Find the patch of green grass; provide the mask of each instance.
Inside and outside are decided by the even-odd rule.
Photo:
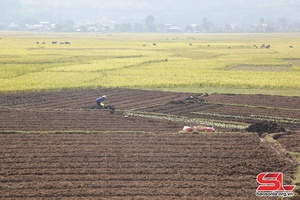
[[[274,88],[270,89],[266,88],[237,88],[223,87],[215,86],[217,87],[210,86],[206,86],[192,87],[194,86],[188,87],[183,87],[177,86],[179,87],[165,87],[159,88],[161,87],[147,88],[150,90],[157,90],[175,92],[180,92],[201,93],[206,93],[211,94],[215,93],[224,94],[261,94],[270,95],[289,96],[300,96],[300,90],[298,89],[282,89]]]
[[[299,165],[297,172],[295,176],[294,183],[295,184],[296,184],[299,189],[300,187],[300,167]]]
[[[298,158],[299,163],[300,161],[300,153],[298,152],[291,152],[291,156],[292,154],[297,160]]]
[[[290,153],[293,157],[294,158],[298,161],[298,167],[297,171],[295,175],[295,179],[293,180],[293,184],[295,184],[298,191],[300,191],[300,153],[298,152],[290,152]]]
[[[280,110],[297,111],[299,110],[300,112],[300,109],[296,108],[295,109],[285,108],[274,107],[262,106],[255,106],[244,104],[229,104],[215,103],[211,103],[209,104],[222,105],[230,106],[239,107],[255,108],[267,109],[276,110]]]

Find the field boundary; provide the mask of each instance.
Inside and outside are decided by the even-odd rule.
[[[238,122],[234,122],[217,120],[208,120],[201,118],[191,118],[184,116],[180,116],[165,114],[161,113],[147,112],[124,110],[125,115],[145,118],[156,119],[164,120],[176,122],[184,122],[188,124],[188,125],[193,124],[200,124],[222,128],[233,129],[239,129],[239,130],[247,128],[250,124]]]
[[[296,163],[298,166],[296,170],[295,177],[292,181],[295,186],[296,184],[296,188],[294,193],[296,193],[295,197],[296,196],[300,196],[300,157],[297,157],[296,154],[299,155],[299,153],[287,150],[279,141],[278,143],[277,139],[273,139],[278,135],[278,133],[267,134],[264,138],[261,138],[261,141],[267,143],[277,154],[281,154],[284,155],[285,159],[289,161],[289,162]],[[286,133],[281,133],[279,134],[284,135]]]
[[[108,134],[109,133],[114,134],[118,133],[133,134],[152,134],[152,132],[146,131],[126,131],[122,130],[116,131],[115,130],[109,131],[97,131],[73,130],[66,130],[42,131],[28,131],[10,130],[3,130],[5,131],[0,131],[0,134],[42,134],[40,135],[45,134]]]
[[[230,106],[239,107],[254,108],[268,109],[275,110],[279,110],[294,111],[300,111],[300,109],[294,108],[296,109],[284,108],[275,107],[263,106],[257,106],[242,104],[229,104],[219,103],[210,102],[206,103],[207,104],[222,105]],[[203,103],[205,104],[205,102]]]
[[[273,117],[257,115],[251,115],[247,117],[247,116],[232,115],[220,114],[214,113],[196,112],[192,112],[192,114],[202,115],[207,116],[214,116],[228,118],[244,119],[248,119],[261,121],[265,121],[278,122],[287,123],[300,124],[300,119],[292,118],[287,118]]]

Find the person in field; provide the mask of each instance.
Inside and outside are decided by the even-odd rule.
[[[105,104],[104,106],[104,103],[103,103],[106,98],[107,98],[106,95],[103,95],[103,96],[96,99],[96,104],[97,102],[98,107],[104,108]]]

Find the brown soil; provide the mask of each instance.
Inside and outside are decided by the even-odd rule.
[[[187,123],[160,119],[153,119],[127,115],[128,111],[152,114],[166,114],[178,117],[197,118],[208,120],[228,121],[250,125],[265,120],[270,120],[288,131],[276,139],[289,150],[299,152],[300,134],[300,121],[300,97],[286,97],[259,95],[227,95],[215,94],[201,97],[198,102],[184,102],[189,95],[197,96],[198,94],[122,89],[108,89],[69,90],[56,92],[36,92],[0,94],[0,199],[204,199],[255,199],[255,191],[258,186],[256,179],[257,174],[263,172],[284,172],[284,184],[290,184],[297,166],[283,154],[279,154],[266,143],[261,141],[256,133],[233,133],[229,130],[215,127],[218,133],[202,134],[177,134]],[[108,97],[105,105],[113,105],[117,111],[112,115],[109,111],[96,109],[95,99],[104,94]],[[259,115],[261,119],[255,119],[252,115]]]
[[[300,153],[300,132],[289,132],[285,134],[282,134],[280,138],[277,140],[289,151]]]
[[[264,143],[260,142],[254,134],[171,134],[121,134],[111,133],[109,134],[0,134],[1,156],[0,189],[1,187],[0,199],[34,199],[41,198],[48,199],[53,198],[74,199],[78,198],[95,199],[194,199],[212,198],[217,199],[223,198],[230,199],[254,199],[257,186],[256,179],[257,174],[264,171],[283,171],[285,182],[289,182],[294,170],[295,165],[277,154]]]
[[[127,89],[91,89],[87,90],[71,90],[55,92],[0,94],[0,131],[11,131],[18,130],[27,131],[46,130],[57,131],[64,130],[95,131],[117,130],[124,131],[132,131],[161,132],[163,129],[166,132],[173,132],[188,124],[134,117],[127,117],[123,110],[130,110],[155,113],[159,113],[192,118],[198,118],[223,121],[242,122],[249,125],[258,122],[262,121],[254,118],[253,115],[263,117],[264,121],[272,120],[287,130],[300,130],[300,97],[289,97],[258,95],[227,95],[215,94],[201,97],[201,101],[194,103],[173,103],[176,102],[181,102],[191,95],[196,96],[198,94],[164,92]],[[92,109],[96,107],[95,99],[99,96],[104,94],[108,96],[106,104],[110,104],[114,106],[117,112],[112,115],[102,110]],[[276,120],[276,118],[289,119],[282,122]]]

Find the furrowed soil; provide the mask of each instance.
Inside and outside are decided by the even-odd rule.
[[[162,120],[156,115],[170,115],[187,119],[208,119],[212,121],[230,122],[234,124],[242,124],[246,126],[262,120],[277,122],[289,130],[300,130],[300,97],[290,97],[259,95],[230,95],[214,94],[197,98],[202,100],[196,103],[190,102],[184,100],[191,95],[196,97],[198,94],[151,91],[128,89],[91,89],[87,90],[71,90],[56,92],[16,93],[0,94],[0,131],[64,131],[68,130],[87,131],[124,131],[161,133],[161,131],[168,132],[176,132],[185,125],[190,125],[185,122],[173,120]],[[111,116],[108,111],[94,109],[96,106],[95,99],[104,94],[107,96],[106,105],[113,105],[118,111]],[[144,116],[135,115],[142,112],[144,114],[152,114],[151,118]],[[220,129],[227,127],[216,127]]]
[[[293,174],[294,164],[279,156],[265,144],[260,142],[254,134],[186,134],[123,134],[112,133],[108,134],[1,134],[1,186],[1,199],[9,198],[14,199],[57,198],[104,198],[127,199],[135,198],[146,199],[221,198],[250,199],[254,197],[257,186],[256,175],[263,171],[283,171],[285,180],[289,180]]]
[[[300,132],[300,98],[259,95],[228,95],[216,94],[208,95],[126,89],[94,89],[45,92],[0,93],[0,161],[1,165],[0,176],[0,199],[234,199],[254,199],[257,186],[256,177],[260,172],[284,172],[284,184],[292,184],[298,164],[287,155],[278,151],[255,133],[247,133],[241,126],[246,127],[254,123],[265,121],[279,124],[287,130],[276,140],[288,151],[299,152]],[[232,128],[215,126],[217,133],[178,133],[186,125],[200,121],[220,124],[230,124]],[[116,112],[112,114],[107,110],[96,109],[95,99],[104,94],[108,97],[105,103],[116,107]],[[185,101],[191,94],[196,98],[192,101]]]

